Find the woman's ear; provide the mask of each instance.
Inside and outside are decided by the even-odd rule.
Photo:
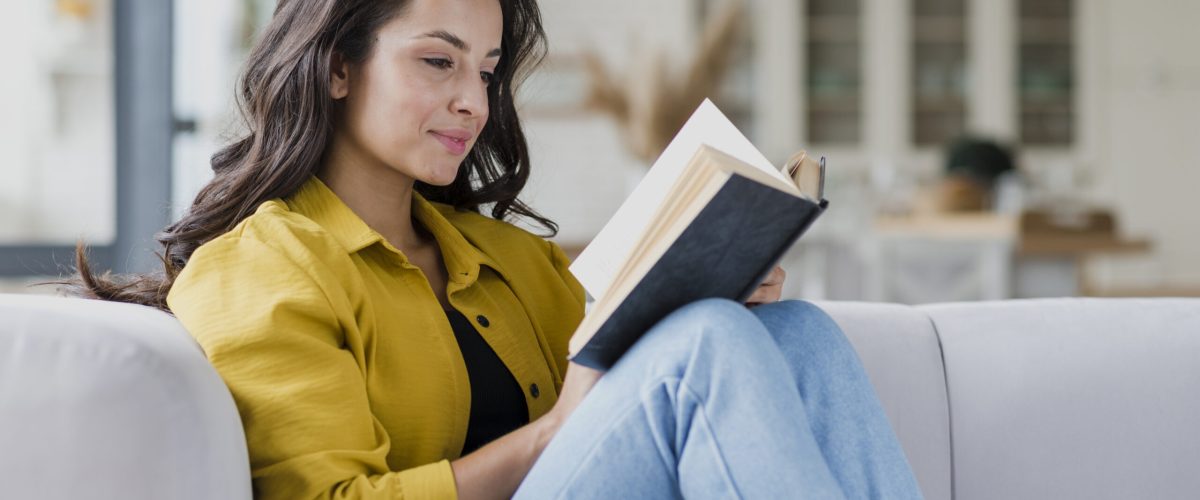
[[[335,52],[331,55],[330,66],[330,93],[332,98],[336,100],[345,98],[349,92],[349,78],[350,68],[340,53]]]

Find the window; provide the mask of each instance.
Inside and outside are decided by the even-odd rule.
[[[6,245],[73,245],[78,238],[101,244],[110,244],[115,236],[113,51],[111,9],[108,0],[40,1],[25,0],[8,5],[0,19],[0,44],[9,48],[5,112],[0,113],[0,134],[6,139],[0,143],[0,179],[0,242]]]
[[[169,103],[170,4],[155,0],[26,0],[10,4],[0,19],[0,41],[10,48],[11,70],[5,81],[13,110],[0,113],[0,131],[6,138],[0,145],[4,159],[0,167],[0,277],[54,276],[71,262],[75,241],[82,239],[93,247],[93,262],[97,268],[123,271],[152,269],[157,260],[150,252],[153,234],[165,226],[172,126]]]
[[[176,17],[173,36],[173,104],[178,130],[173,142],[172,194],[174,212],[172,218],[179,218],[198,192],[212,177],[210,157],[242,132],[242,127],[235,105],[236,84],[244,60],[274,11],[275,0],[173,0]]]

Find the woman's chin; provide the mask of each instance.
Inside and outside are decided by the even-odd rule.
[[[420,180],[427,184],[435,186],[447,186],[453,183],[457,177],[458,169],[456,168],[452,170],[437,170],[429,173]]]

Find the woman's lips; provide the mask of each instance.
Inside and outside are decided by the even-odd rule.
[[[450,133],[441,133],[432,131],[430,132],[452,155],[460,155],[465,152],[469,138],[459,134],[447,135]]]

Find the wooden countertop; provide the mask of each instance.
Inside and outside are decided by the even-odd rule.
[[[962,214],[930,214],[906,216],[882,216],[876,219],[875,230],[884,237],[919,237],[935,239],[966,240],[1010,240],[1014,242],[1016,253],[1021,256],[1081,256],[1091,254],[1122,254],[1144,252],[1151,250],[1150,240],[1142,238],[1128,238],[1104,232],[1055,231],[1040,229],[1035,232],[1022,232],[1020,217],[1012,215],[984,213],[966,213]]]

